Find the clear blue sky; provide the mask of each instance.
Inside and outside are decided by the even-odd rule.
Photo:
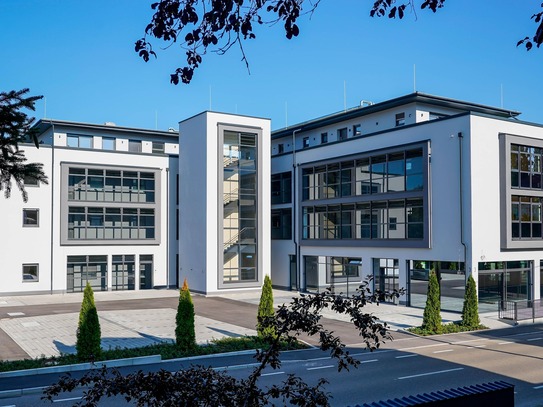
[[[541,74],[543,67],[543,49],[527,52],[516,44],[517,40],[533,33],[536,25],[528,18],[538,10],[540,1],[498,0],[492,1],[448,0],[445,7],[436,14],[419,10],[401,20],[369,18],[369,11],[374,0],[322,0],[315,14],[300,20],[301,37],[288,41],[279,27],[257,27],[257,39],[245,43],[250,65],[250,75],[241,60],[241,55],[235,47],[226,56],[206,55],[191,84],[174,86],[169,83],[169,74],[182,65],[184,54],[176,44],[159,54],[157,59],[146,63],[134,53],[134,42],[140,38],[152,14],[149,0],[0,0],[0,17],[2,55],[0,65],[0,90],[8,90],[29,87],[32,94],[43,94],[47,99],[37,104],[36,117],[95,123],[112,121],[122,126],[152,128],[178,127],[177,122],[207,109],[271,118],[273,130],[341,110],[358,105],[361,99],[377,102],[410,93],[414,90],[413,66],[416,65],[416,89],[422,92],[501,107],[503,86],[503,107],[523,112],[520,119],[543,123]],[[155,49],[162,45],[155,40]]]

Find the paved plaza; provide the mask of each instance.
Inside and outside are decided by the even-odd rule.
[[[82,293],[0,297],[0,329],[5,339],[0,347],[0,360],[20,359],[25,354],[31,358],[75,352],[78,311],[82,298]],[[175,319],[177,299],[179,294],[177,290],[144,290],[146,291],[95,292],[95,300],[100,318],[103,348],[136,347],[174,340]],[[219,298],[228,300],[216,305],[213,297],[205,298],[194,294],[196,316],[196,338],[198,343],[203,344],[215,339],[255,334],[256,309],[260,296],[260,291],[223,294]],[[368,305],[364,311],[373,313],[383,321],[388,323],[393,331],[421,325],[423,310],[390,304]],[[507,327],[511,325],[498,320],[496,312],[481,315],[482,323],[491,328]],[[288,303],[297,293],[274,289],[274,300],[276,305]],[[454,313],[442,312],[443,322],[459,321],[461,315]],[[324,311],[324,318],[349,322],[346,316]],[[117,300],[120,309],[107,310],[102,308],[114,308]],[[9,337],[12,342],[11,347],[5,346]]]

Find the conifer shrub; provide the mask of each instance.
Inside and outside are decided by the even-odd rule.
[[[179,348],[185,350],[191,349],[196,346],[195,329],[195,316],[194,307],[188,285],[186,278],[180,291],[178,307],[176,317],[176,327],[175,331],[176,343]]]
[[[79,322],[76,337],[76,344],[77,358],[81,361],[85,362],[100,359],[101,355],[101,331],[98,314],[95,304],[93,291],[91,286],[88,282],[84,291],[79,317]]]
[[[442,329],[442,321],[440,311],[440,293],[439,284],[436,273],[433,269],[429,275],[428,293],[425,307],[423,317],[422,329],[434,333],[441,333]]]
[[[270,277],[266,274],[264,281],[258,309],[257,322],[257,333],[259,338],[275,337],[276,332],[275,328],[271,323],[275,313],[273,305],[273,297],[272,282]]]
[[[462,314],[462,320],[461,324],[464,326],[475,329],[480,326],[480,320],[478,312],[478,302],[477,295],[475,279],[470,275],[466,284],[466,288],[465,293]]]

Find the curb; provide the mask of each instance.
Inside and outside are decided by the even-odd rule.
[[[118,367],[138,365],[143,365],[155,363],[159,363],[163,360],[160,355],[153,355],[151,356],[147,356],[112,360],[94,363],[83,363],[79,364],[55,366],[40,368],[3,372],[0,373],[0,378],[18,377],[32,375],[40,375],[54,373],[62,373],[88,370],[105,367]],[[2,396],[2,392],[0,392],[0,399]]]

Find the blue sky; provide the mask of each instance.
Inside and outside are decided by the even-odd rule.
[[[183,63],[184,52],[176,45],[158,53],[158,59],[145,63],[134,51],[134,42],[140,38],[152,15],[151,0],[0,0],[0,25],[2,29],[2,61],[0,65],[0,90],[8,90],[29,87],[32,94],[43,94],[47,99],[38,103],[35,117],[95,123],[112,121],[122,126],[165,129],[177,126],[178,121],[208,109],[271,118],[272,128],[276,129],[355,106],[362,100],[377,102],[410,93],[414,90],[413,68],[416,64],[416,89],[422,92],[500,107],[503,99],[503,107],[523,112],[520,119],[543,123],[543,112],[541,108],[543,49],[527,52],[516,44],[517,40],[533,33],[536,25],[528,18],[538,10],[540,1],[498,0],[492,1],[448,0],[445,7],[436,14],[418,9],[416,16],[410,13],[402,20],[369,18],[369,11],[374,0],[322,0],[314,16],[300,19],[301,36],[290,41],[285,38],[280,26],[256,28],[257,39],[244,43],[250,66],[249,74],[235,46],[226,56],[206,55],[191,84],[174,86],[169,83],[169,74]],[[163,45],[155,41],[155,49]]]

